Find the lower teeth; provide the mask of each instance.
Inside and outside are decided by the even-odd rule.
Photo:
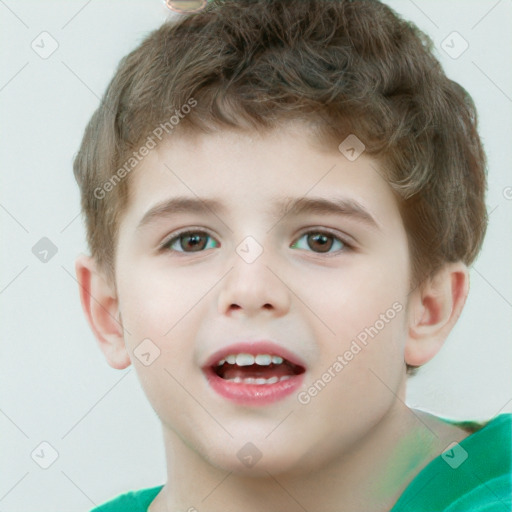
[[[272,384],[289,379],[292,376],[288,375],[278,377],[273,377],[268,379],[264,378],[250,378],[252,377],[246,378],[236,377],[225,380],[236,383],[252,384],[261,385]]]

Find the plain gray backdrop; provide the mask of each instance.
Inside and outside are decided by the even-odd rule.
[[[0,0],[1,73],[0,78],[1,160],[0,231],[2,256],[0,270],[1,343],[0,436],[1,449],[0,512],[26,512],[85,511],[124,491],[161,484],[165,481],[164,454],[159,421],[144,397],[132,367],[120,372],[107,366],[82,312],[74,272],[74,257],[87,250],[79,205],[79,192],[72,173],[72,162],[87,122],[95,110],[120,58],[136,46],[149,31],[159,26],[171,13],[161,0],[28,1]],[[480,130],[488,156],[490,224],[482,253],[471,269],[471,289],[464,311],[441,353],[409,381],[408,405],[456,419],[485,419],[512,408],[512,230],[511,120],[512,116],[512,2],[508,0],[393,0],[388,3],[430,35],[449,77],[460,82],[472,94],[479,112]]]

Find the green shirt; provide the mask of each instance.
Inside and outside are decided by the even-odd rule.
[[[453,447],[432,460],[412,481],[389,512],[510,512],[512,508],[512,471],[511,467],[512,429],[512,414],[501,414]],[[91,512],[146,512],[148,507],[163,487],[159,486],[126,493],[90,511]],[[449,422],[466,428],[472,422]]]

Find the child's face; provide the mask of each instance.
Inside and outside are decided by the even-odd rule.
[[[277,472],[298,467],[305,469],[324,465],[350,447],[396,406],[395,394],[404,398],[405,370],[403,356],[407,330],[405,311],[409,285],[409,256],[406,233],[393,195],[376,162],[363,154],[351,162],[335,147],[325,152],[309,144],[307,132],[293,126],[268,135],[244,135],[230,132],[186,138],[172,136],[167,145],[150,152],[131,178],[131,202],[121,224],[116,259],[116,282],[127,351],[150,401],[171,437],[217,466],[232,471],[247,471],[243,455],[263,455],[253,469]],[[358,216],[310,211],[278,214],[283,199],[355,200],[373,217],[375,224]],[[208,364],[232,354],[251,352],[248,343],[267,339],[276,345],[251,346],[255,354],[288,356],[303,367],[224,365],[220,378]],[[156,205],[177,197],[214,199],[224,206],[217,214],[199,208],[156,216],[138,227],[145,214]],[[197,237],[181,237],[159,250],[161,244],[169,241],[180,231],[194,231]],[[271,384],[247,384],[246,377],[270,379]],[[147,367],[138,359],[152,361],[156,353],[153,343],[161,354]],[[272,385],[275,377],[300,373]],[[243,382],[225,380],[237,377]]]

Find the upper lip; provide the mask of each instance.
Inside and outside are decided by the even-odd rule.
[[[275,342],[267,340],[260,340],[258,341],[247,341],[237,342],[227,345],[216,351],[207,359],[204,368],[213,367],[221,360],[226,358],[229,354],[249,354],[253,355],[264,354],[279,356],[295,365],[306,369],[306,364],[302,358],[292,351],[283,347]]]

